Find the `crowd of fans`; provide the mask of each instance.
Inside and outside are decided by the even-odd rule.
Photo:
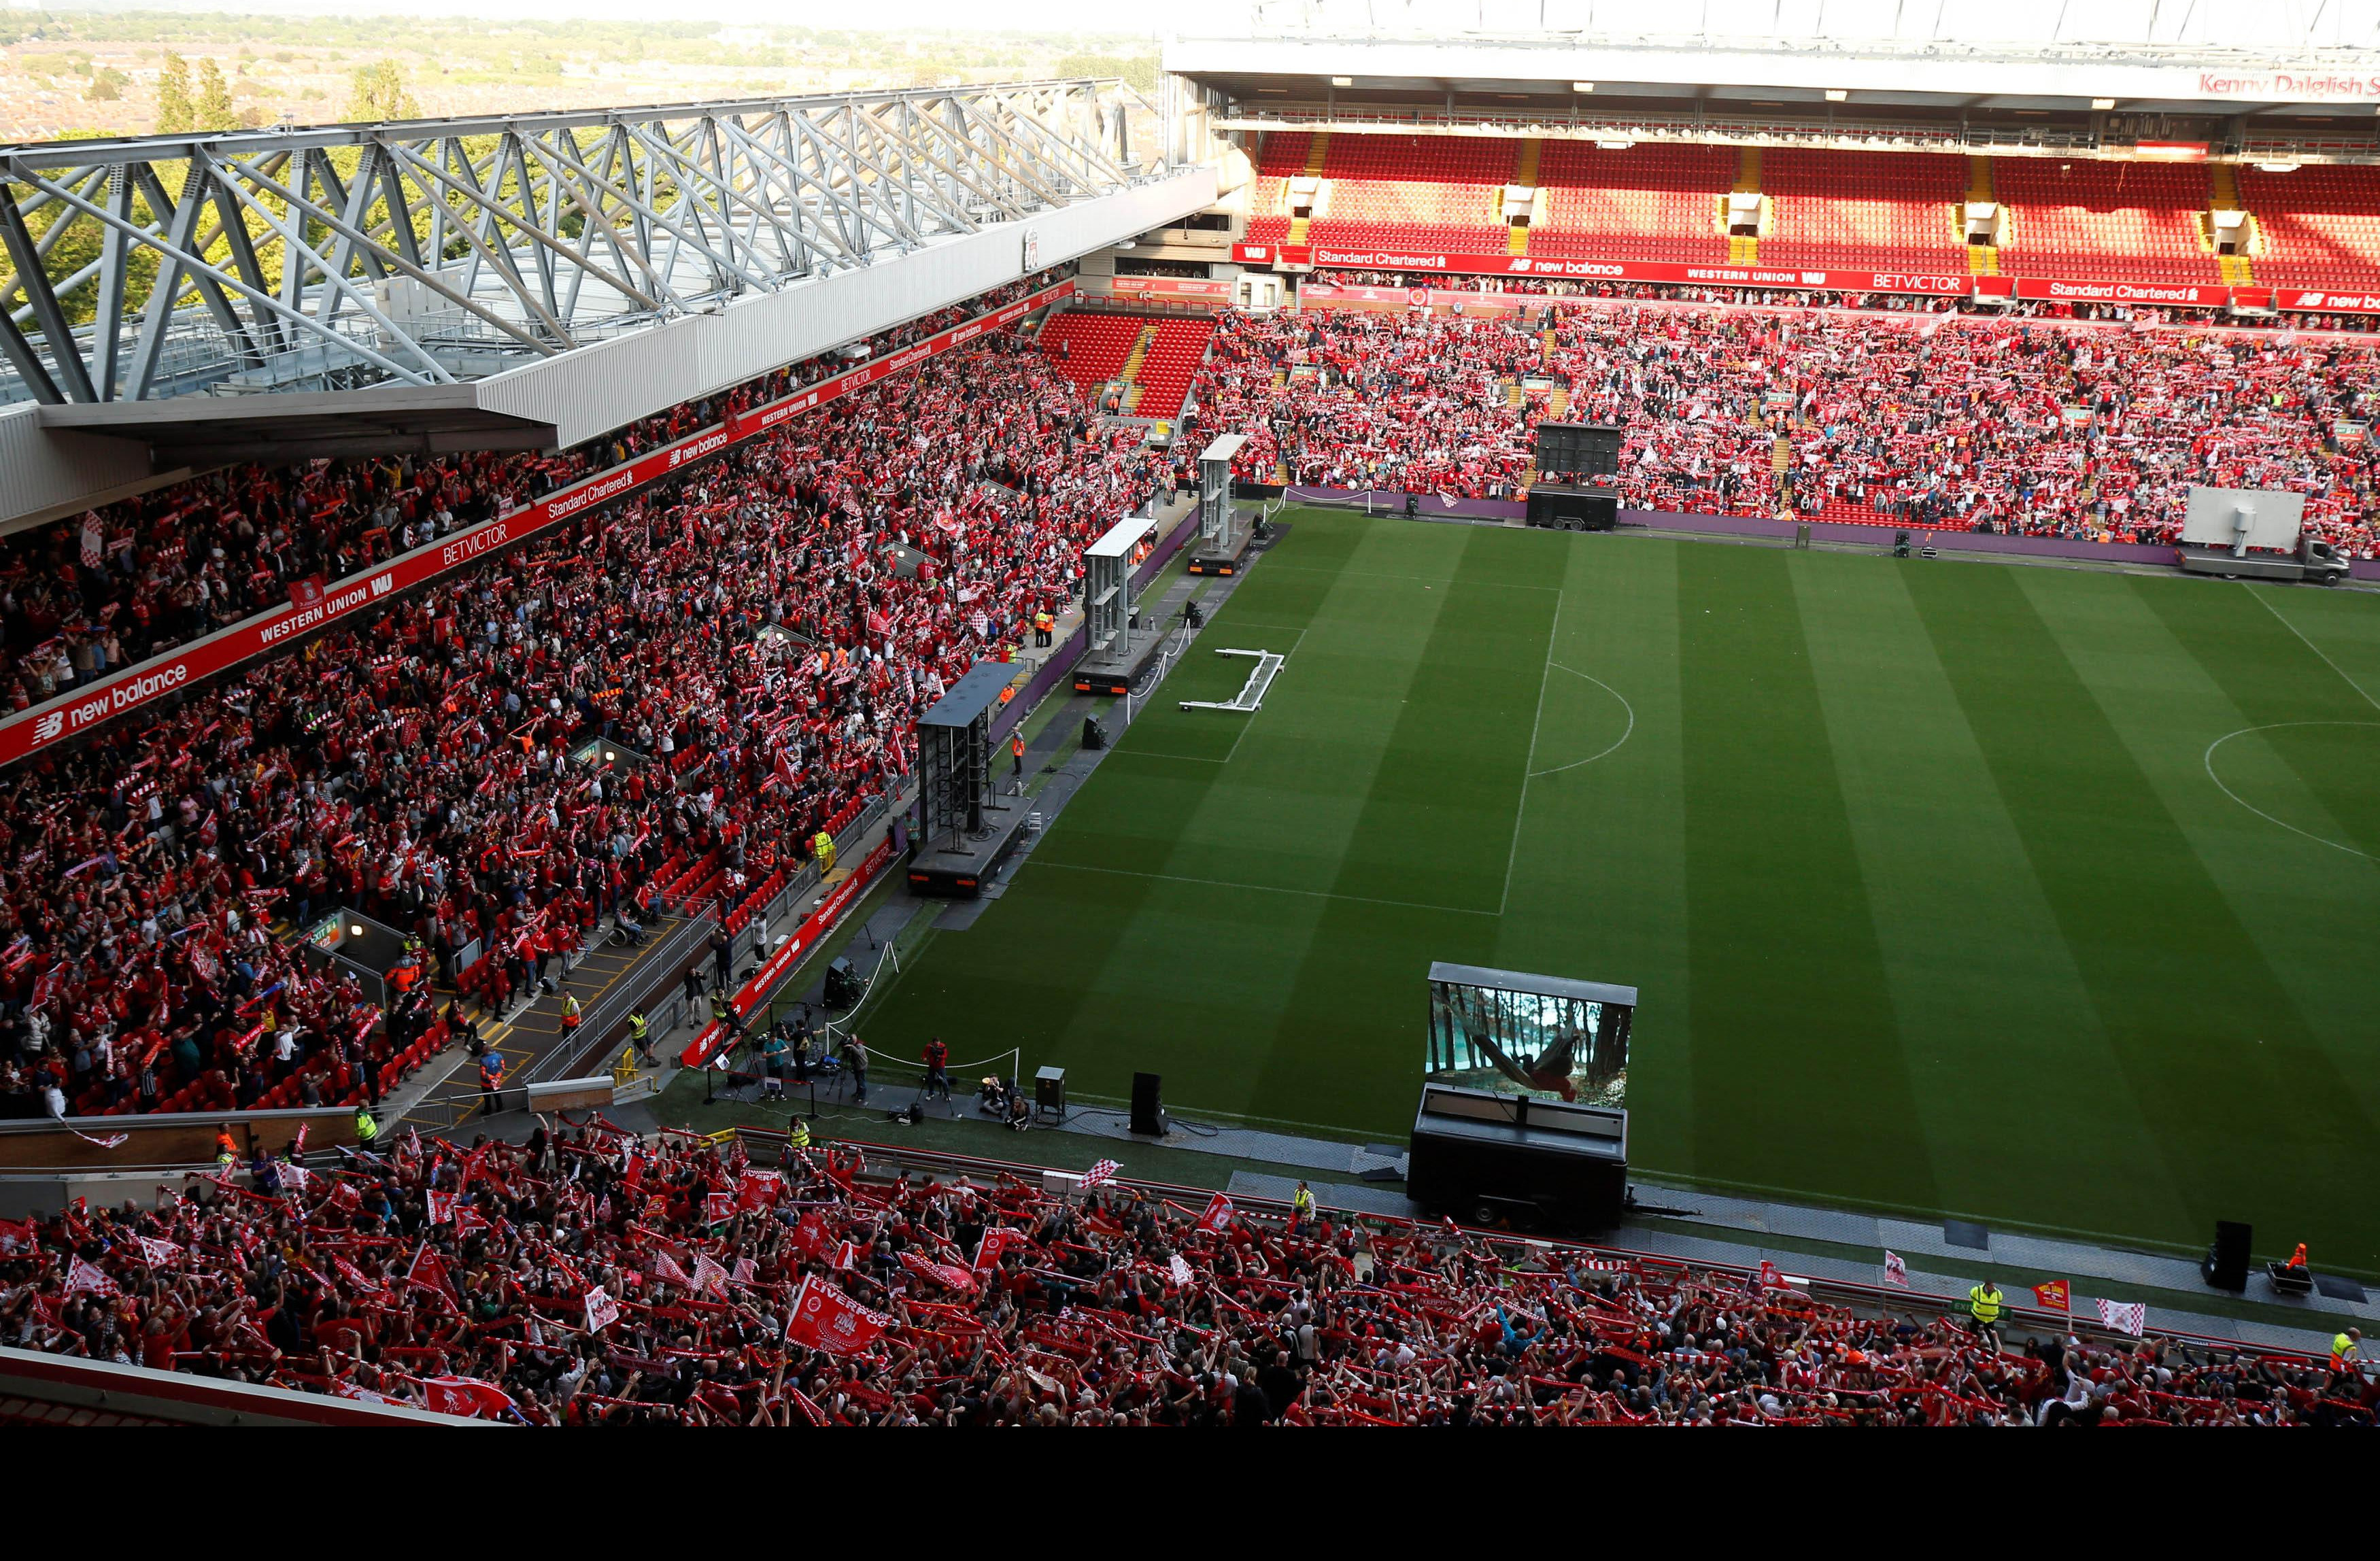
[[[1961,313],[1984,318],[2072,320],[2140,325],[2194,324],[2264,331],[2371,333],[2376,329],[2374,316],[2343,312],[2239,313],[2223,307],[2070,299],[2023,299],[1967,294],[1937,295],[1704,284],[1680,284],[1504,275],[1442,274],[1325,267],[1311,273],[1313,282],[1331,286],[1366,286],[1528,296],[1548,299],[1607,299],[1706,304],[1749,308],[1827,308],[1921,313]]]
[[[1600,301],[1550,309],[1533,321],[1341,309],[1229,318],[1194,397],[1203,421],[1255,434],[1240,459],[1241,475],[1318,486],[1436,491],[1451,497],[1507,498],[1530,478],[1533,423],[1548,413],[1626,428],[1619,486],[1623,505],[1651,510],[1775,515],[1779,512],[2105,540],[2167,541],[2179,535],[2189,486],[2280,487],[2307,494],[2307,527],[2355,557],[2380,551],[2367,516],[2380,490],[2369,426],[2380,402],[2380,348],[2355,338],[1824,309],[1724,309]]]
[[[249,1107],[295,1081],[304,1101],[370,1095],[381,1067],[432,1022],[420,990],[383,1015],[351,983],[310,968],[269,924],[307,925],[322,907],[356,909],[419,939],[439,977],[474,943],[487,959],[485,998],[498,1010],[579,947],[607,914],[629,917],[690,863],[717,863],[728,895],[802,861],[820,828],[893,784],[906,767],[912,720],[965,668],[1018,642],[1036,610],[1063,608],[1083,543],[1177,474],[1128,430],[1105,430],[1026,339],[1003,331],[794,420],[653,493],[162,711],[0,776],[0,1115]],[[589,736],[604,736],[650,762],[614,768],[571,760]]]
[[[1110,1183],[1072,1201],[1005,1176],[985,1184],[871,1173],[858,1150],[748,1149],[678,1133],[648,1142],[601,1122],[537,1130],[526,1144],[407,1140],[311,1172],[269,1159],[140,1202],[0,1225],[0,1345],[540,1424],[1413,1424],[2371,1425],[2380,1391],[2352,1362],[2070,1334],[2003,1341],[1921,1305],[1862,1312],[1740,1275],[1318,1212],[1291,1224],[1234,1209],[1222,1194],[1194,1209]]]
[[[1050,271],[738,386],[719,397],[686,403],[565,452],[529,457],[491,453],[316,461],[294,466],[238,466],[0,539],[0,708],[23,708],[285,602],[298,581],[338,579],[466,526],[499,516],[580,477],[701,429],[726,413],[771,401],[871,356],[890,352],[1050,284],[1059,273]]]

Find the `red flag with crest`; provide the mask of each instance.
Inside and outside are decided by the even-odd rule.
[[[893,1320],[858,1304],[832,1284],[813,1276],[806,1278],[795,1297],[786,1336],[790,1343],[835,1354],[855,1354],[878,1338]]]

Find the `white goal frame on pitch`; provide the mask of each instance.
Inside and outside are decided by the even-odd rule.
[[[1265,694],[1285,662],[1285,655],[1260,649],[1219,648],[1217,654],[1221,656],[1253,658],[1258,661],[1241,691],[1229,701],[1179,701],[1180,708],[1185,711],[1195,708],[1210,708],[1249,713],[1259,709]]]

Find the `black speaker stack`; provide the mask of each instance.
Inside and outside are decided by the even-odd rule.
[[[1133,1134],[1161,1137],[1166,1130],[1160,1101],[1160,1075],[1136,1071],[1134,1075],[1129,1129]]]
[[[2216,1228],[2216,1237],[2202,1262],[2202,1277],[2209,1286],[2237,1292],[2243,1291],[2247,1285],[2252,1227],[2246,1223],[2218,1219]]]

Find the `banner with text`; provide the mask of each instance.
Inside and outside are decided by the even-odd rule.
[[[1234,247],[1234,259],[1245,264],[1572,280],[1888,293],[2182,307],[2380,313],[2380,291],[2342,291],[2199,284],[2077,280],[2016,275],[1967,276],[1957,273],[1580,260],[1525,256],[1243,244]],[[1464,298],[1462,293],[1447,294],[1400,284],[1335,285],[1310,284],[1301,288],[1301,296],[1342,307],[1377,309],[1441,307]],[[1473,295],[1507,305],[1544,298],[1545,294]]]

